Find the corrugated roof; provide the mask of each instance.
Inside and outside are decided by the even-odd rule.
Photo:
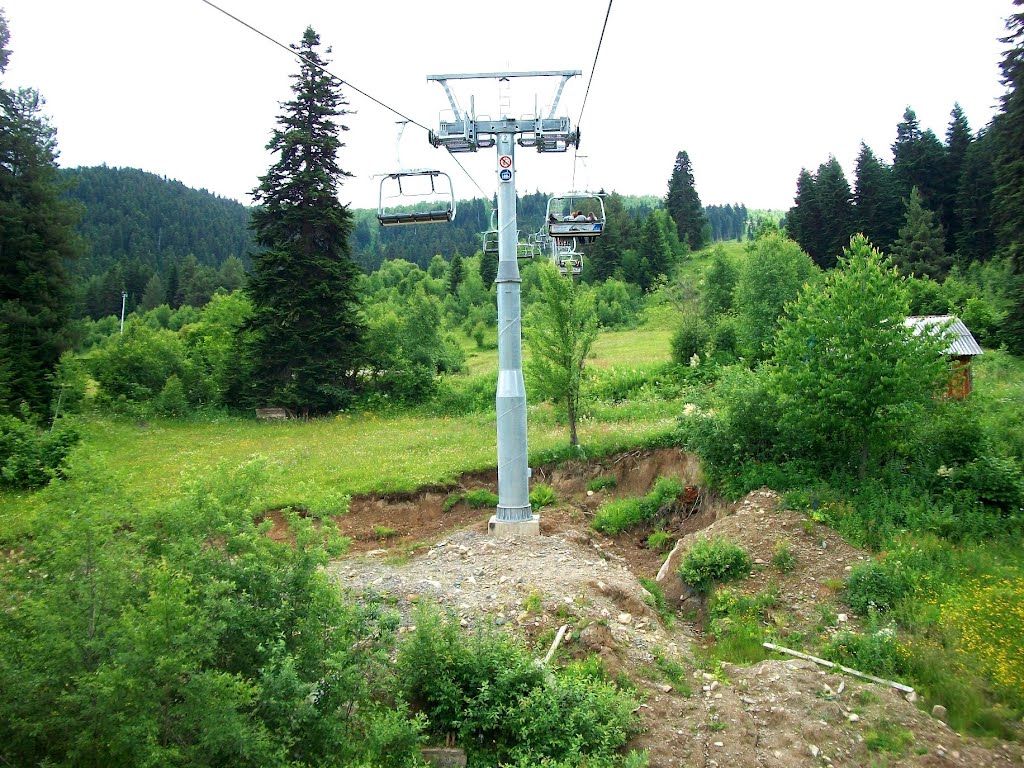
[[[925,330],[931,331],[936,330],[947,324],[948,328],[946,332],[949,344],[944,353],[953,356],[974,356],[983,354],[982,350],[969,330],[961,320],[955,316],[949,315],[935,315],[931,316],[908,316],[903,323],[917,334]]]

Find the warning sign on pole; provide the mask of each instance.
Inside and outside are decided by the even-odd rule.
[[[512,157],[509,155],[503,155],[499,157],[499,166],[503,169],[507,169],[511,167],[512,163]]]

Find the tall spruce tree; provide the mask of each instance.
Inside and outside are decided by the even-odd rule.
[[[0,375],[0,413],[18,411],[22,402],[38,413],[46,409],[51,398],[48,379],[65,347],[65,330],[70,317],[71,293],[66,266],[80,251],[73,230],[78,214],[77,208],[63,199],[56,163],[57,153],[55,131],[41,111],[44,102],[37,91],[29,88],[14,90],[0,88],[0,358],[4,361]],[[10,37],[6,19],[0,12],[0,75],[5,71],[10,54],[7,45]]]
[[[892,249],[894,260],[904,275],[928,276],[937,279],[944,278],[951,265],[951,260],[945,252],[942,228],[934,214],[923,205],[920,193],[915,186],[911,191],[906,210],[906,220]]]
[[[888,252],[896,238],[903,218],[903,205],[890,166],[878,159],[863,141],[856,161],[854,198],[856,228],[867,237],[872,244],[883,252]]]
[[[913,187],[917,187],[925,205],[934,210],[940,210],[943,198],[942,192],[946,152],[942,144],[931,129],[922,130],[914,110],[908,106],[901,121],[897,127],[897,138],[892,147],[894,159],[893,168],[895,177],[899,184],[901,197],[908,198]]]
[[[821,215],[820,252],[810,254],[820,268],[827,269],[834,266],[855,229],[854,212],[851,189],[841,166],[833,155],[819,167],[815,181],[815,193]]]
[[[1001,63],[1002,77],[1007,90],[1002,99],[1002,111],[993,122],[993,137],[996,141],[995,184],[993,199],[993,215],[999,252],[1013,258],[1017,277],[1015,305],[1008,316],[1003,335],[1009,347],[1018,354],[1024,354],[1024,10],[1019,10],[1007,20],[1008,35],[1000,40],[1010,46]],[[1024,0],[1014,0],[1014,6],[1024,9]]]
[[[973,140],[973,135],[968,121],[959,103],[955,103],[951,114],[951,118],[946,133],[946,150],[940,194],[940,199],[937,206],[941,212],[941,223],[946,234],[946,250],[951,253],[956,250],[957,234],[960,228],[958,197],[961,177],[969,148]]]
[[[695,188],[694,179],[690,160],[686,151],[679,151],[677,155],[669,182],[666,200],[666,207],[676,225],[679,239],[691,250],[698,250],[706,244],[708,224],[699,196]]]
[[[338,186],[349,174],[338,165],[339,131],[347,129],[334,119],[348,113],[338,82],[325,69],[327,61],[319,55],[319,36],[310,26],[294,49],[300,57],[299,72],[293,76],[292,99],[282,104],[283,111],[267,148],[278,157],[254,192],[253,229],[262,251],[255,255],[247,289],[253,303],[253,314],[245,329],[253,397],[255,404],[288,407],[305,412],[325,412],[345,406],[352,392],[360,362],[364,328],[360,319],[357,286],[359,272],[350,255],[349,237],[353,227],[351,211],[337,200]]]
[[[964,263],[987,260],[995,253],[996,245],[992,208],[995,183],[994,153],[995,143],[990,131],[983,130],[968,148],[959,180],[957,203],[957,213],[958,229],[956,235],[956,249]]]
[[[822,214],[816,192],[816,178],[807,168],[802,168],[797,181],[797,191],[793,206],[788,211],[786,217],[786,234],[798,244],[813,259],[823,251],[821,234],[823,230]]]

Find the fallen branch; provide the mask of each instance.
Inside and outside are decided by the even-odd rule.
[[[766,648],[800,658],[862,678],[879,684],[886,685],[907,693],[913,693],[915,689],[898,682],[884,679],[817,657],[771,643],[765,642],[761,644]]]
[[[568,625],[562,625],[558,631],[548,652],[544,658],[535,660],[538,665],[546,665],[550,662],[565,634],[568,628]]]

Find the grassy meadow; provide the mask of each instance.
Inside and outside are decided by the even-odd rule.
[[[347,495],[374,492],[397,492],[454,482],[460,474],[496,466],[494,410],[458,415],[437,415],[408,411],[347,413],[308,421],[266,422],[224,416],[211,419],[126,419],[95,414],[78,417],[83,439],[71,456],[72,479],[77,465],[88,464],[89,471],[103,471],[137,506],[155,507],[178,495],[186,478],[199,477],[215,468],[237,466],[259,456],[276,469],[266,502],[267,508],[300,507],[320,515],[342,512]],[[601,453],[642,443],[671,429],[679,408],[674,402],[661,400],[643,403],[594,403],[578,427],[585,451]],[[662,327],[644,327],[635,331],[602,332],[589,365],[603,369],[642,366],[669,360],[669,329]],[[569,439],[564,422],[549,404],[529,405],[528,420],[531,462],[535,464],[564,454]],[[35,492],[0,491],[0,540],[12,540],[26,531],[37,506]],[[468,373],[452,379],[497,376],[497,351],[491,348],[468,355]]]

